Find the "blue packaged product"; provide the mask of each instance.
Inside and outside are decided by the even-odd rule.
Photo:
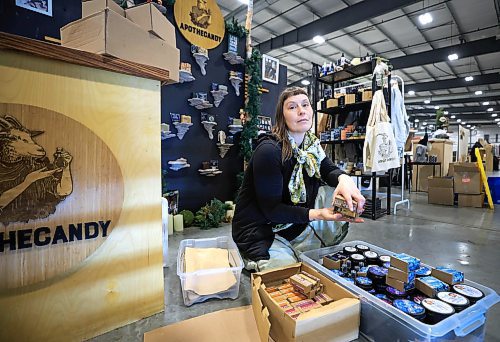
[[[415,271],[415,273],[416,277],[420,277],[429,276],[431,275],[431,269],[425,266],[421,266],[420,268]]]
[[[425,277],[419,278],[419,281],[423,282],[425,284],[429,287],[431,287],[434,291],[435,292],[449,291],[449,286],[445,283],[436,278],[431,276],[429,276]]]
[[[377,294],[376,293],[375,289],[372,289],[367,292],[373,295]]]
[[[446,273],[447,273],[451,275],[452,279],[451,283],[454,284],[458,283],[462,283],[464,280],[464,273],[460,271],[445,267],[441,266],[439,266],[435,269]]]
[[[390,267],[390,262],[387,262],[382,265],[382,266],[387,269],[391,268]]]
[[[377,293],[376,295],[375,293],[375,297],[380,298],[378,299],[385,300],[383,299],[387,300],[389,299],[386,294],[381,293]]]
[[[350,277],[346,278],[343,278],[347,281],[353,283],[355,283],[355,280],[352,278],[348,278]]]
[[[414,271],[420,268],[420,259],[417,258],[406,254],[404,253],[394,255],[391,259],[391,266],[396,266],[394,267],[404,270],[406,269],[402,268],[400,262],[402,262],[407,265],[407,271]],[[398,259],[399,260],[394,260],[394,258]]]
[[[344,274],[341,270],[337,270],[333,269],[335,270],[331,270],[332,273],[341,277],[345,276],[344,275]]]
[[[219,86],[217,83],[211,83],[211,90],[213,91],[217,91]]]
[[[238,43],[238,37],[233,35],[229,35],[228,44],[228,52],[230,52],[237,53]]]
[[[425,314],[426,312],[424,307],[412,301],[405,299],[398,299],[393,301],[393,306],[395,307],[406,314],[407,314],[414,318],[419,320],[423,320],[425,318]]]
[[[379,266],[371,266],[368,270],[367,275],[373,282],[377,284],[381,284],[385,283],[386,278],[388,271],[387,269]]]

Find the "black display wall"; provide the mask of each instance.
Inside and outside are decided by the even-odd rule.
[[[206,67],[207,72],[204,77],[201,73],[200,68],[191,54],[191,45],[176,28],[177,47],[180,51],[181,61],[190,63],[192,67],[192,72],[196,80],[192,82],[175,84],[162,87],[162,122],[170,124],[172,133],[178,133],[171,121],[170,112],[191,116],[193,124],[182,140],[174,137],[162,141],[162,168],[167,171],[167,189],[172,190],[179,190],[179,209],[197,210],[214,197],[223,201],[234,200],[237,188],[236,175],[243,169],[243,162],[239,155],[239,134],[237,134],[234,144],[224,158],[220,158],[217,146],[217,132],[222,129],[229,137],[228,126],[228,117],[234,117],[239,118],[239,110],[244,107],[244,86],[242,82],[240,89],[240,97],[236,96],[235,91],[229,80],[229,70],[244,72],[244,65],[232,65],[224,59],[222,54],[228,50],[227,33],[222,43],[216,48],[209,51],[209,60]],[[201,123],[201,111],[189,105],[188,100],[193,92],[203,92],[208,93],[208,99],[212,104],[214,99],[210,93],[212,83],[227,85],[229,93],[224,99],[219,106],[204,110],[208,113],[217,115],[217,125],[214,130],[214,139],[210,140],[207,132]],[[202,165],[202,161],[218,160],[219,168],[224,173],[211,177],[200,175],[198,171]],[[168,162],[182,157],[186,158],[191,167],[175,171],[169,169]],[[240,38],[238,46],[238,54],[245,58],[245,40]],[[168,19],[175,25],[172,12],[169,7]]]
[[[23,8],[15,5],[15,0],[0,0],[0,31],[15,34],[26,37],[42,40],[47,36],[58,39],[60,38],[60,28],[70,22],[80,19],[82,14],[81,5],[81,0],[52,0],[52,17]]]
[[[275,113],[276,107],[280,93],[286,88],[287,82],[287,67],[280,65],[278,81],[280,82],[277,84],[265,81],[263,83],[262,87],[269,90],[269,93],[263,93],[261,99],[262,106],[261,109],[262,115],[267,116],[272,118],[273,125],[275,122]]]

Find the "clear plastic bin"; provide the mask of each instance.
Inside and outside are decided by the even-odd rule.
[[[230,237],[224,236],[220,237],[203,239],[190,239],[182,240],[178,251],[177,264],[177,274],[180,278],[184,302],[187,306],[204,301],[211,298],[216,298],[220,299],[227,298],[236,299],[239,293],[240,279],[243,266],[243,262],[236,245]],[[184,259],[186,247],[199,248],[220,248],[228,250],[230,268],[223,268],[204,270],[194,272],[186,273]],[[200,283],[210,281],[216,276],[224,274],[231,271],[236,279],[236,283],[229,288],[223,291],[211,294],[203,295],[199,295],[191,291],[185,289],[186,281]]]
[[[385,342],[394,341],[484,341],[486,315],[489,308],[498,302],[500,298],[494,290],[468,280],[464,282],[479,289],[486,295],[472,306],[434,325],[428,325],[402,313],[397,309],[333,273],[322,265],[322,258],[327,255],[342,250],[344,246],[351,246],[362,244],[370,247],[370,249],[382,255],[394,255],[395,253],[362,241],[351,241],[335,246],[306,252],[301,255],[302,261],[311,266],[323,274],[359,296],[361,303],[361,311],[360,334],[371,341],[381,341]]]

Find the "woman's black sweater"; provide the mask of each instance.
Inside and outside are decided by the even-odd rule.
[[[300,203],[296,205],[292,204],[288,186],[296,161],[293,157],[282,164],[281,159],[282,151],[280,143],[273,136],[267,135],[260,139],[246,170],[240,192],[236,201],[236,210],[232,225],[232,235],[234,240],[243,256],[254,261],[270,259],[269,249],[274,239],[272,227],[278,224],[293,223],[293,226],[278,232],[279,235],[291,241],[303,232],[309,221],[309,209],[313,208],[321,181],[317,178],[308,176],[304,169],[303,173],[307,196],[306,203]],[[338,178],[343,172],[335,166],[329,158],[325,156],[320,167],[321,178],[329,185],[335,187],[338,183]]]

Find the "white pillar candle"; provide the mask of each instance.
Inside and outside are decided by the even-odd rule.
[[[174,227],[174,216],[170,214],[168,216],[168,235],[173,235]]]
[[[183,216],[180,214],[178,214],[174,216],[174,230],[175,232],[179,232],[183,231]]]
[[[229,205],[233,206],[233,202],[231,201],[225,201],[225,204],[229,204]]]

